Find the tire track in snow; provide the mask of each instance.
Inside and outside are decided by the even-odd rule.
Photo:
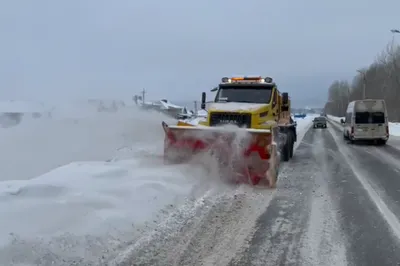
[[[387,168],[377,165],[374,158],[371,161],[371,155],[365,152],[361,153],[354,152],[354,147],[350,146],[346,147],[347,144],[342,140],[341,132],[337,134],[332,127],[324,136],[325,142],[331,151],[328,159],[332,162],[329,167],[331,173],[330,184],[331,196],[338,205],[338,217],[342,231],[346,235],[347,243],[347,259],[350,265],[363,265],[367,266],[384,265],[396,265],[400,260],[400,254],[396,253],[400,246],[396,233],[398,224],[397,219],[383,200],[375,185],[371,182],[370,178],[378,178],[382,175],[385,175]],[[380,168],[380,175],[374,176],[376,174],[366,171],[359,171],[365,166],[368,170],[368,165],[360,164],[359,160],[364,158],[370,158],[368,163]],[[365,147],[358,147],[362,149]]]
[[[150,237],[134,244],[124,255],[113,261],[110,265],[128,266],[137,265],[226,265],[233,256],[246,246],[248,236],[252,234],[253,227],[256,217],[264,211],[269,202],[272,192],[258,191],[256,189],[245,186],[241,186],[236,189],[229,189],[224,192],[214,191],[197,201],[190,203],[171,215],[168,221],[161,227],[154,231]]]
[[[303,239],[301,254],[305,265],[347,265],[345,241],[341,234],[339,224],[336,216],[337,208],[334,204],[330,195],[328,182],[331,174],[329,167],[331,161],[329,155],[331,151],[325,141],[326,129],[318,130],[315,131],[316,137],[312,149],[313,156],[320,167],[320,174],[315,178],[313,198],[311,203],[311,209],[307,231]]]
[[[336,235],[334,215],[325,194],[327,189],[326,183],[326,174],[321,167],[321,157],[323,161],[324,147],[313,148],[318,144],[319,133],[314,130],[309,130],[300,144],[292,161],[288,163],[284,173],[282,173],[276,195],[266,211],[257,222],[257,229],[251,241],[251,246],[232,260],[229,265],[330,265],[337,264],[342,265],[345,260],[344,249],[341,243],[341,239],[337,240],[333,246],[332,242]]]
[[[355,175],[368,193],[369,196],[384,218],[392,230],[393,234],[400,240],[400,217],[396,214],[400,213],[400,173],[394,169],[393,165],[396,161],[388,154],[382,154],[383,153],[382,147],[367,146],[360,144],[349,145],[338,136],[341,134],[336,126],[331,132],[331,133],[335,140],[340,151],[350,163],[351,168]]]

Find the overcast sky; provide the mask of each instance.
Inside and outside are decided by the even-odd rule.
[[[144,87],[148,90],[148,99],[166,98],[178,101],[199,99],[201,91],[207,91],[218,83],[222,77],[237,74],[257,74],[273,76],[282,91],[288,91],[297,104],[313,104],[325,100],[327,88],[332,80],[338,78],[352,78],[357,68],[370,64],[376,55],[393,38],[390,29],[400,27],[400,1],[396,0],[340,0],[332,1],[310,0],[282,0],[278,1],[258,0],[204,0],[200,1],[170,0],[1,0],[0,8],[0,99],[47,100],[77,98],[129,98]]]

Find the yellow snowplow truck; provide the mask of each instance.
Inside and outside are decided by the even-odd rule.
[[[201,109],[206,111],[207,117],[177,121],[177,125],[168,125],[162,121],[162,125],[165,132],[164,151],[164,160],[169,163],[179,163],[189,160],[198,153],[208,153],[215,158],[224,169],[229,169],[229,178],[241,183],[245,182],[254,185],[265,185],[269,187],[275,187],[281,161],[288,161],[293,155],[293,148],[297,138],[296,129],[296,124],[292,119],[290,113],[290,101],[288,93],[281,93],[271,77],[224,77],[219,85],[210,91],[217,92],[214,101],[209,103],[206,110],[206,92],[202,93]]]

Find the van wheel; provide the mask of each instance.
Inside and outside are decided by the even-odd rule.
[[[377,140],[377,145],[382,146],[386,145],[387,141],[388,140],[384,140],[381,139]]]

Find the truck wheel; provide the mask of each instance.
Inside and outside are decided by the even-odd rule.
[[[293,158],[294,150],[294,145],[292,141],[290,151],[290,158]]]
[[[287,136],[287,138],[286,142],[283,147],[282,152],[282,160],[285,162],[289,161],[290,157],[290,147],[291,137],[290,132]]]
[[[292,137],[290,138],[290,142],[289,157],[291,158],[293,157],[294,149],[294,142]]]

